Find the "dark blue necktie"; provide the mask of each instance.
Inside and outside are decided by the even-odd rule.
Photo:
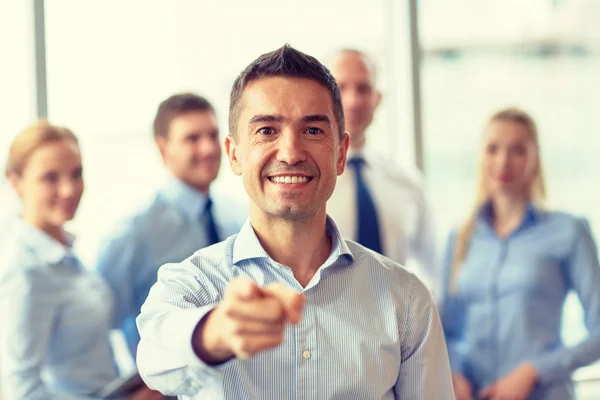
[[[375,205],[372,197],[366,184],[362,173],[362,169],[365,163],[364,158],[353,158],[348,161],[348,165],[353,166],[356,184],[357,214],[357,229],[358,227],[357,241],[364,246],[379,253],[382,253],[378,220]]]
[[[219,242],[220,240],[217,231],[216,225],[213,217],[212,208],[212,202],[210,198],[208,198],[206,204],[203,215],[203,219],[205,223],[205,228],[207,236],[208,244],[206,245],[211,245]]]

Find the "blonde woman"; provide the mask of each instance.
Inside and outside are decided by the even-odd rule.
[[[68,399],[91,398],[117,377],[108,338],[112,308],[110,292],[101,279],[83,269],[72,249],[73,238],[64,230],[63,225],[74,217],[84,189],[80,151],[76,137],[70,130],[41,121],[20,132],[10,146],[5,175],[20,198],[22,207],[21,216],[12,225],[12,229],[0,252],[0,314],[2,318],[0,346],[3,398],[12,400],[27,399]],[[140,399],[150,399],[149,390],[144,389],[133,395]]]
[[[447,294],[442,308],[442,318],[453,370],[453,381],[457,399],[528,399],[565,400],[574,398],[570,375],[575,369],[600,359],[600,270],[595,243],[586,220],[563,212],[547,210],[544,206],[545,193],[536,125],[528,113],[512,108],[499,111],[491,117],[486,128],[481,160],[479,191],[473,213],[456,233],[450,234],[445,265]],[[560,340],[561,316],[566,295],[571,290],[575,290],[583,305],[589,338],[569,349]]]

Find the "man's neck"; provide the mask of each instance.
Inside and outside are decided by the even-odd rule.
[[[262,246],[273,260],[288,267],[292,270],[297,281],[304,287],[309,283],[315,273],[327,259],[331,251],[332,242],[326,231],[326,215],[324,211],[310,219],[302,220],[287,220],[262,214],[250,212],[250,222]]]
[[[171,174],[171,179],[173,179],[178,181],[182,183],[188,187],[200,193],[205,196],[209,195],[210,184],[202,185],[200,185],[196,184],[176,175],[171,171],[169,170],[170,176]]]

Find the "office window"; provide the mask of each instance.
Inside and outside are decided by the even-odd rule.
[[[7,160],[9,144],[17,133],[35,120],[35,74],[34,51],[33,19],[32,2],[0,2],[0,51],[2,51],[2,62],[0,69],[0,167],[1,174],[0,179],[0,240],[1,242],[6,219],[15,214],[18,208],[16,199],[4,176],[4,170]]]

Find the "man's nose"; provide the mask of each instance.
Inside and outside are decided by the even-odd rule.
[[[277,144],[278,148],[277,159],[280,162],[284,162],[290,165],[294,165],[298,163],[306,160],[306,153],[303,147],[302,134],[291,130],[287,130],[282,132]]]

